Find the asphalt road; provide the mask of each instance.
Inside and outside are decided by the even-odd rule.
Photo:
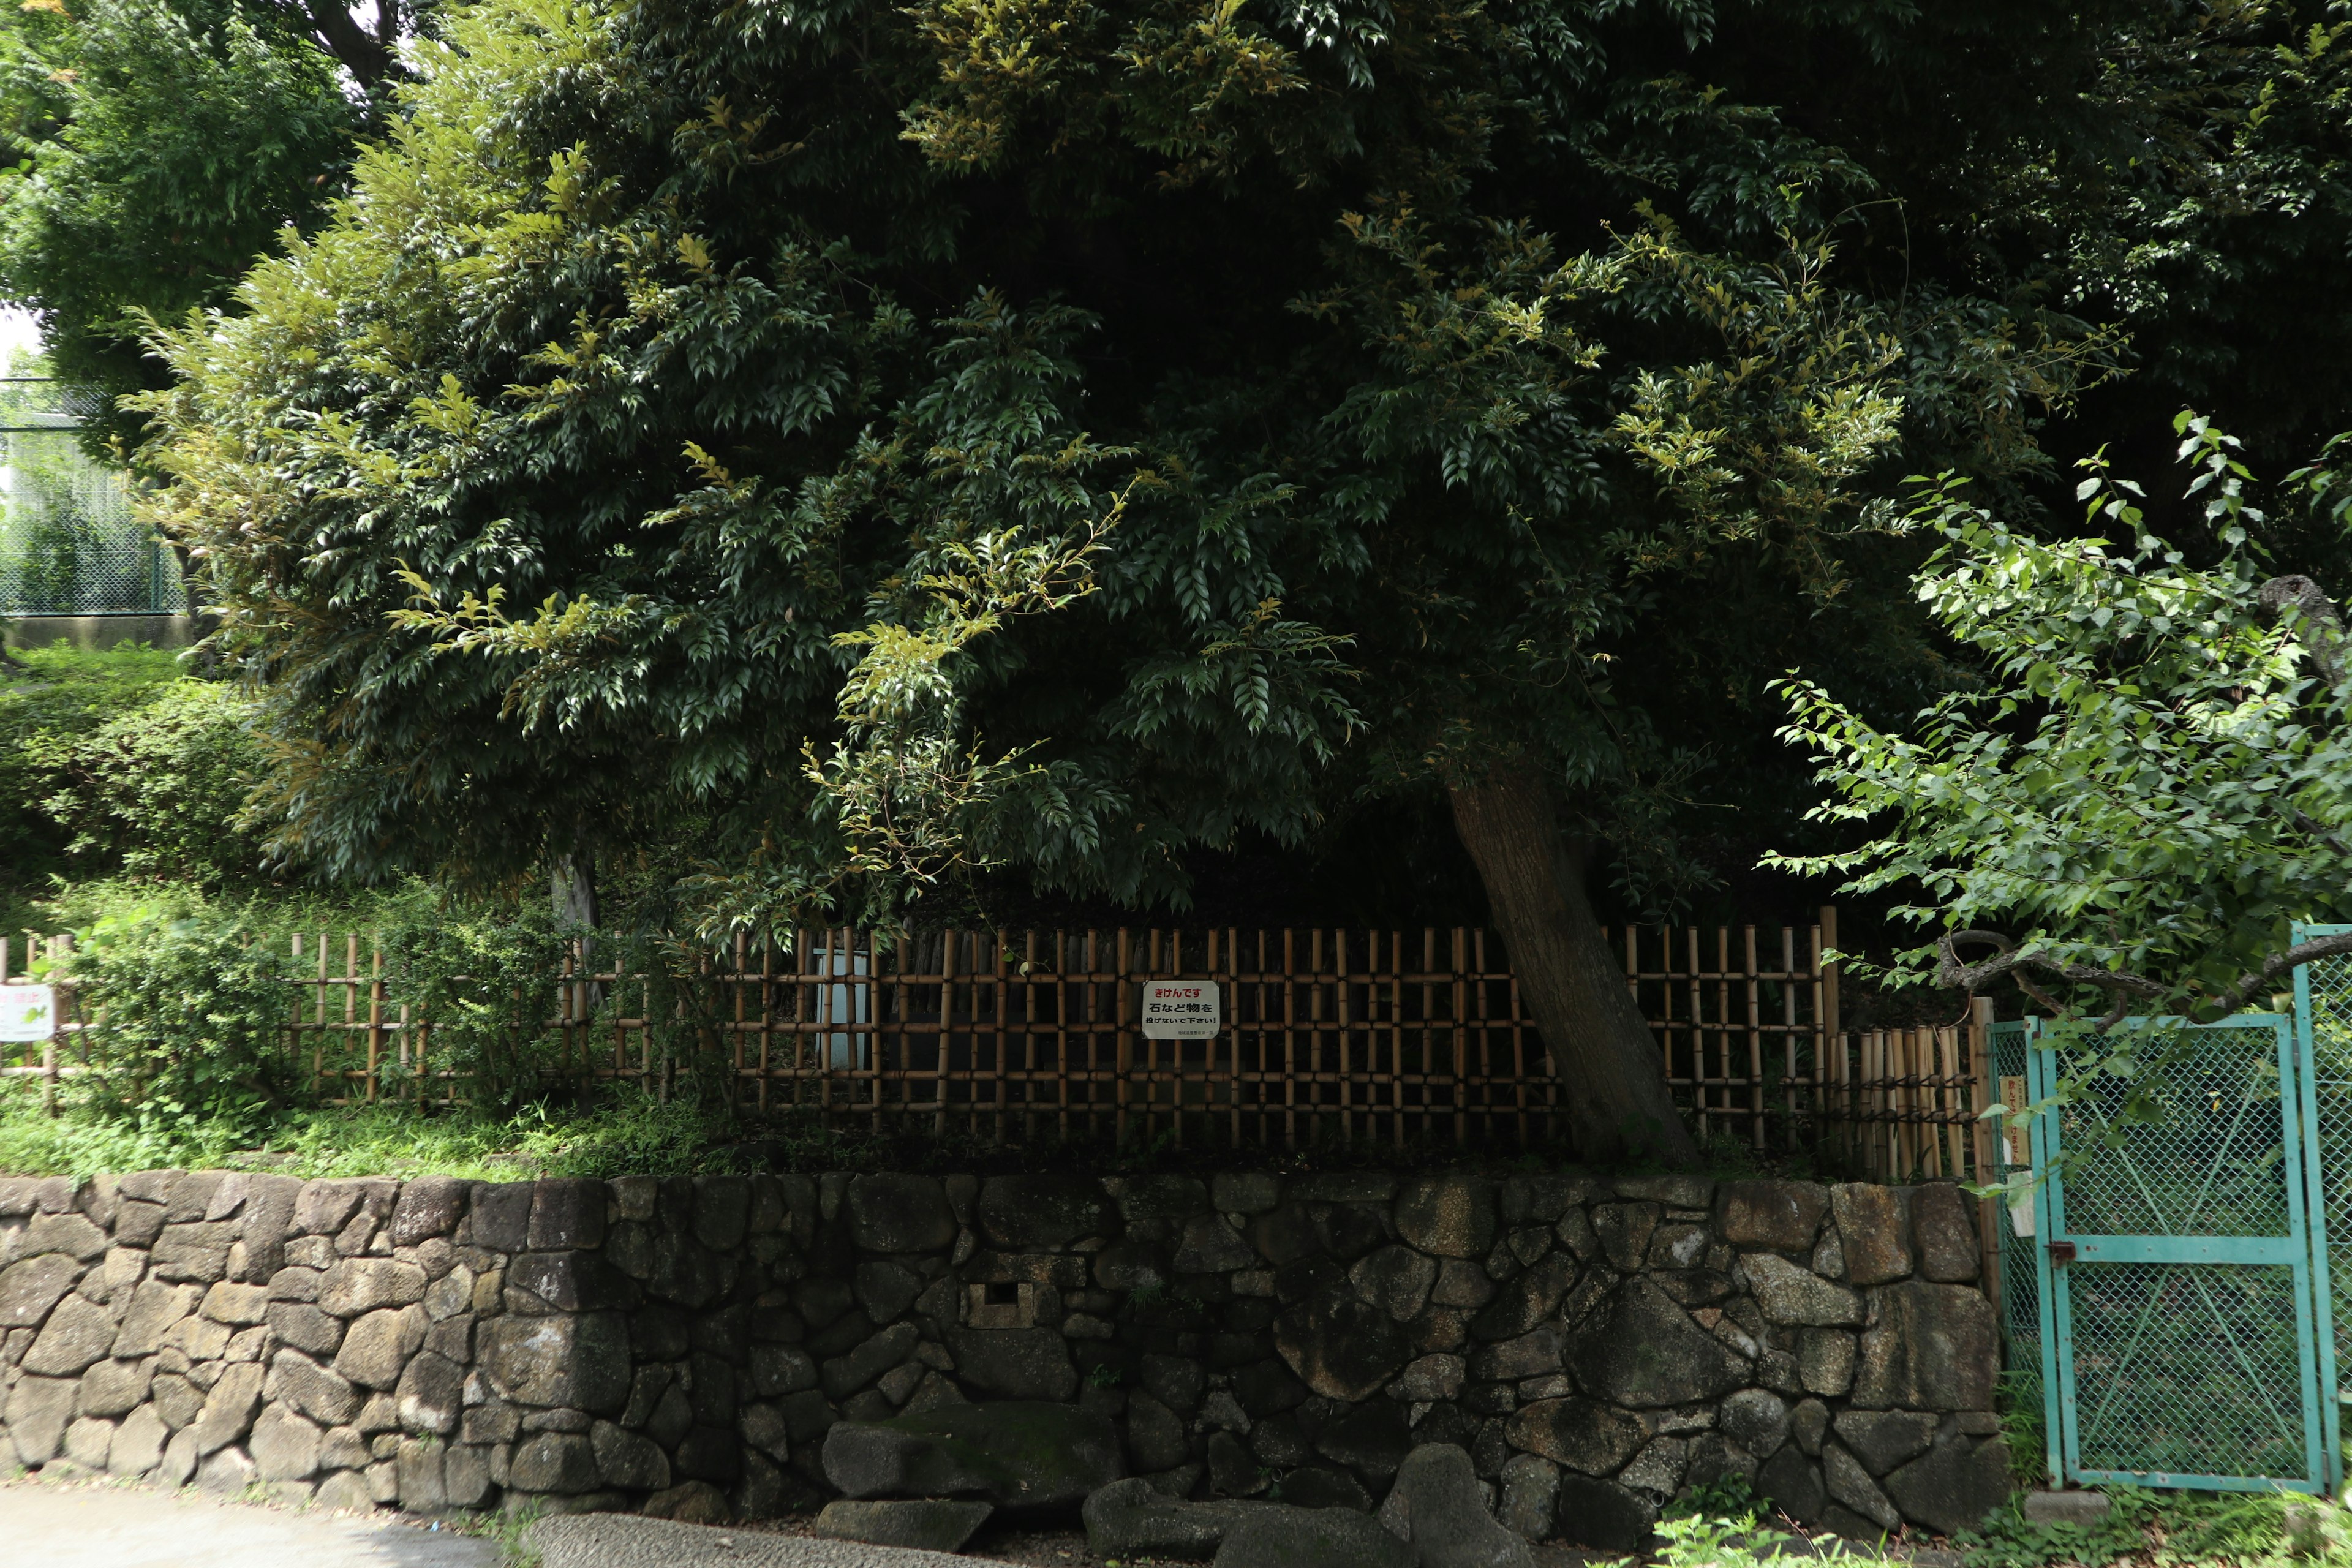
[[[0,1563],[54,1568],[498,1568],[501,1552],[493,1542],[390,1520],[303,1512],[215,1499],[191,1490],[173,1492],[100,1482],[70,1485],[20,1481],[0,1486]]]

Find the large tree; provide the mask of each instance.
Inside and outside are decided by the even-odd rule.
[[[333,0],[32,0],[0,9],[0,295],[39,316],[55,374],[86,404],[92,446],[138,431],[113,405],[117,395],[161,384],[164,374],[141,341],[146,317],[178,318],[194,306],[220,306],[253,259],[275,247],[281,227],[315,225],[341,190],[356,136],[379,126],[400,71],[396,46],[431,15],[431,0],[377,0],[371,14]]]
[[[281,847],[339,877],[426,868],[495,879],[698,821],[712,864],[696,891],[718,918],[761,921],[899,897],[955,857],[1024,868],[1041,887],[1181,902],[1191,853],[1256,836],[1302,842],[1343,802],[1399,793],[1445,810],[1475,864],[1590,1154],[1692,1152],[1589,900],[1604,860],[1630,894],[1669,893],[1689,872],[1676,840],[1706,751],[1792,662],[1885,666],[1921,646],[1878,594],[1913,562],[1883,502],[1905,468],[1955,468],[2014,497],[2040,472],[2032,421],[2107,365],[2118,341],[2046,304],[2000,250],[1963,245],[1990,165],[2096,129],[2070,95],[2097,75],[2097,18],[1995,5],[1923,19],[1907,5],[1711,11],[1687,5],[993,5],[486,3],[454,17],[329,224],[160,345],[183,380],[150,399],[165,522],[204,560],[226,654],[271,699]],[[1849,88],[1879,106],[1828,140],[1794,124],[1755,63],[1794,53],[1818,108]],[[1885,248],[1908,211],[1930,230],[1915,272]],[[1893,71],[1935,105],[1929,126],[1884,88]],[[2031,79],[1966,102],[2000,68]]]

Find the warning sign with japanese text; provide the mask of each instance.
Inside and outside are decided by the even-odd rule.
[[[1220,987],[1213,981],[1147,981],[1142,987],[1142,1033],[1150,1039],[1202,1039],[1213,1037],[1222,1028],[1222,995]]]

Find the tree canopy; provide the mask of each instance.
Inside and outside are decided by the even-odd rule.
[[[1897,973],[1975,988],[2009,975],[2060,1016],[2094,998],[2093,1015],[2220,1016],[2270,998],[2295,963],[2352,947],[2352,938],[2298,946],[2293,924],[2342,922],[2352,904],[2352,653],[2336,604],[2306,576],[2273,573],[2275,528],[2232,438],[2203,418],[2184,414],[2177,423],[2205,536],[2176,543],[2150,531],[2141,486],[2090,458],[2082,489],[2089,526],[2122,536],[2040,540],[2008,526],[1950,483],[1929,488],[1918,513],[1947,542],[1917,576],[1917,595],[1952,638],[1979,654],[1988,679],[1944,696],[1899,733],[1874,726],[1812,682],[1792,682],[1790,740],[1814,752],[1832,795],[1822,815],[1875,825],[1879,835],[1859,849],[1790,865],[1851,875],[1850,891],[1908,895],[1899,913],[1937,933]],[[2312,503],[2328,526],[2344,522],[2344,476],[2331,462],[2296,471],[2278,518]]]
[[[315,223],[339,192],[354,138],[371,125],[397,73],[393,47],[419,19],[413,5],[380,0],[371,25],[335,0],[35,0],[0,14],[0,296],[38,312],[56,374],[89,402],[93,444],[138,431],[113,408],[117,395],[162,384],[162,368],[144,350],[145,317],[176,320],[193,307],[220,306],[247,266],[274,247],[280,227]]]
[[[1585,872],[1606,860],[1634,902],[1668,905],[1705,869],[1685,848],[1705,778],[1767,727],[1764,682],[1795,664],[1916,690],[1935,664],[1892,593],[1916,558],[1889,500],[1905,471],[1949,469],[2026,511],[2048,472],[2036,427],[2128,359],[2243,371],[2189,344],[2212,269],[2158,254],[2300,205],[2297,234],[2337,232],[2327,114],[2344,48],[2287,7],[1788,6],[1395,4],[746,5],[486,0],[452,15],[324,224],[247,275],[231,303],[159,339],[177,382],[143,398],[163,522],[202,559],[225,654],[268,695],[278,752],[264,797],[285,852],[338,878],[428,868],[492,879],[695,828],[692,898],[721,922],[886,910],[960,855],[1130,903],[1182,901],[1191,855],[1253,837],[1297,844],[1366,797],[1449,803],[1596,1152],[1670,1133],[1654,1054],[1595,934]],[[2275,177],[2235,204],[2194,196],[2259,163]],[[2284,237],[2253,269],[2290,278],[2312,255]],[[2177,339],[2132,346],[2122,328],[2174,319]]]

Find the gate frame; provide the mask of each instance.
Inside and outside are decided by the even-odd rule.
[[[2329,1255],[2331,1240],[2316,1093],[2315,1047],[2308,964],[2297,964],[2293,971],[2293,1007],[2301,1079],[2299,1112],[2308,1135],[2305,1159],[2306,1210],[2310,1216],[2310,1268],[2315,1315],[2319,1325],[2317,1354],[2326,1476],[2330,1495],[2342,1491],[2346,1471],[2336,1352],[2336,1330]],[[2294,922],[2290,927],[2291,946],[2318,937],[2352,933],[2352,925]]]
[[[2316,1126],[2306,981],[2298,967],[2296,1013],[2244,1013],[2206,1026],[2171,1018],[2125,1021],[2185,1028],[2270,1028],[2274,1036],[2282,1080],[2279,1113],[2288,1212],[2286,1237],[2070,1236],[2064,1232],[2063,1176],[2050,1163],[2061,1146],[2054,1111],[2032,1117],[2030,1144],[2036,1169],[2049,1173],[2035,1184],[2035,1263],[2041,1331],[2047,1460],[2054,1484],[2076,1481],[2216,1491],[2287,1491],[2326,1495],[2341,1481],[2334,1384],[2322,1372],[2332,1373],[2333,1304],[2326,1292],[2325,1207],[2315,1228],[2310,1200],[2319,1184],[2316,1141],[2304,1138],[2305,1128]],[[2060,1240],[2075,1244],[2074,1262],[2284,1266],[2301,1280],[2294,1293],[2306,1479],[2091,1469],[2067,1461],[2080,1453],[2074,1387],[2071,1292],[2061,1290],[2050,1247]],[[2053,1049],[2041,1043],[2042,1020],[2028,1018],[2025,1038],[2029,1091],[2037,1101],[2053,1092]]]

